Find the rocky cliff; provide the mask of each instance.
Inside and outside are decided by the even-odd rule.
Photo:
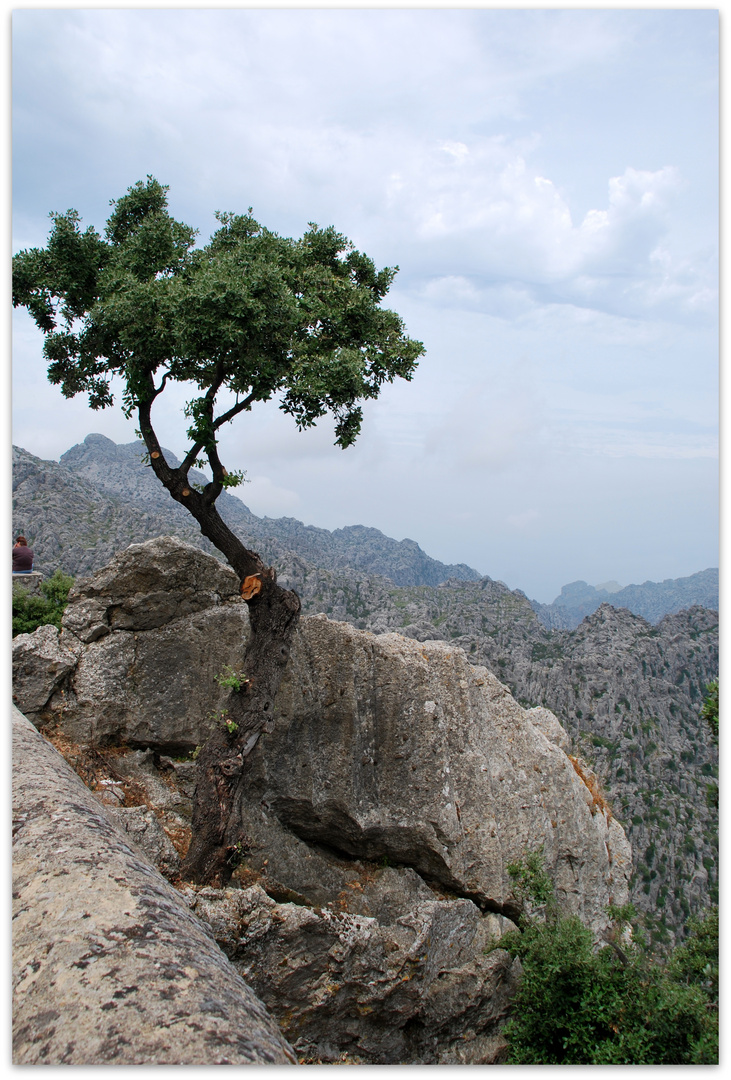
[[[374,1063],[476,1063],[500,1060],[500,1035],[516,974],[507,954],[494,946],[518,909],[506,866],[541,846],[563,910],[580,914],[599,938],[607,925],[606,904],[626,901],[631,848],[584,763],[567,757],[568,736],[548,709],[523,709],[489,670],[471,664],[462,650],[442,642],[421,642],[396,634],[375,635],[321,616],[302,619],[271,725],[250,758],[243,812],[248,839],[234,878],[240,889],[186,891],[189,904],[212,928],[220,945],[265,1001],[303,1060],[352,1060]],[[133,546],[72,592],[61,633],[50,627],[16,638],[14,696],[35,723],[73,759],[139,842],[153,845],[159,862],[174,879],[177,861],[159,837],[160,829],[179,853],[184,849],[196,765],[190,755],[227,706],[215,677],[226,665],[239,666],[249,625],[233,573],[198,550],[170,538]],[[157,830],[142,807],[156,816]]]

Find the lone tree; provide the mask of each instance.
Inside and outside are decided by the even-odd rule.
[[[376,398],[385,382],[411,378],[424,346],[406,336],[400,316],[380,306],[398,268],[376,269],[374,263],[334,229],[311,226],[301,239],[283,238],[260,225],[251,215],[216,214],[220,226],[205,247],[194,247],[196,231],[169,215],[166,188],[150,175],[115,202],[103,237],[91,226],[82,232],[78,212],[54,213],[47,247],[21,251],[13,260],[13,304],[26,307],[43,334],[49,379],[68,398],[85,392],[93,410],[113,405],[112,378],[120,379],[125,416],[136,414],[153,471],[174,499],[185,507],[238,575],[250,615],[251,633],[243,664],[249,678],[233,695],[226,726],[217,724],[201,751],[193,817],[193,838],[182,870],[185,877],[199,882],[225,884],[243,836],[238,815],[245,759],[269,722],[301,607],[298,595],[277,585],[276,573],[238,539],[219,516],[215,503],[222,490],[240,484],[243,474],[227,471],[219,456],[218,440],[221,427],[275,395],[302,431],[330,412],[335,420],[336,446],[349,447],[360,432],[363,400]],[[153,403],[172,381],[192,387],[185,409],[190,445],[178,468],[167,462],[152,424]],[[189,469],[208,466],[213,479],[200,491],[188,480]]]

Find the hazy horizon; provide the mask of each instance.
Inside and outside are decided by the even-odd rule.
[[[648,578],[643,581],[627,582],[618,582],[612,579],[602,582],[583,582],[598,590],[604,589],[610,593],[618,591],[629,586],[641,585],[649,583],[654,584],[661,583],[666,580],[678,580],[676,579],[662,579]],[[551,599],[540,599],[529,594],[529,599],[549,604],[553,602],[559,597],[562,590],[565,586],[581,583],[584,579],[570,579],[572,580],[563,582],[561,587]],[[228,492],[228,495],[237,498],[253,513],[245,498],[245,487]],[[417,537],[408,536],[404,537],[389,537],[398,541],[409,541],[416,542],[425,554],[434,558],[431,552],[425,549]],[[89,435],[102,435],[102,432],[89,432],[80,442],[74,444],[61,453],[61,459],[67,452],[84,443]],[[294,518],[300,521],[307,526],[313,526],[317,528],[323,528],[323,526],[318,526],[316,522],[309,521],[302,519],[296,518],[296,515],[278,515],[278,517],[285,517]],[[680,576],[686,578],[698,573],[713,569],[718,570],[717,566],[709,566],[707,567],[701,567],[689,574]],[[362,526],[373,528],[365,522],[357,522],[353,521],[337,528],[344,529],[355,526]],[[142,446],[141,440],[136,439],[126,443],[118,443],[115,445],[133,445],[137,442]],[[460,564],[465,565],[464,560],[452,560],[446,565],[456,565]],[[210,473],[205,470],[193,470],[193,473],[197,471],[202,473],[210,480]],[[255,516],[262,518],[274,518],[274,515],[261,515],[255,514]],[[509,587],[515,589],[522,589],[520,582]],[[163,446],[162,448],[164,452],[171,453],[170,448]],[[480,572],[477,567],[472,566],[469,568]],[[494,577],[491,575],[482,573],[482,576]],[[492,580],[502,581],[498,577]],[[22,447],[23,451],[28,449],[26,447]],[[47,460],[59,460],[57,459],[44,459]]]

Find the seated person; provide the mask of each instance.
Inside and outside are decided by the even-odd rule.
[[[32,572],[34,554],[33,550],[28,547],[26,538],[22,535],[17,537],[15,545],[12,550],[12,569],[13,573],[27,574]]]

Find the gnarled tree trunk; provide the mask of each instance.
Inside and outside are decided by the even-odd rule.
[[[239,809],[247,759],[262,732],[273,725],[274,702],[289,655],[291,642],[299,619],[301,603],[296,593],[277,586],[275,570],[266,566],[257,553],[246,548],[220,517],[214,503],[221,486],[213,484],[201,493],[190,485],[185,464],[174,470],[167,464],[150,422],[149,404],[140,406],[141,429],[155,473],[176,501],[185,506],[198,522],[202,533],[223,553],[242,582],[242,593],[249,607],[251,633],[242,663],[247,681],[240,691],[233,693],[225,722],[217,725],[200,751],[192,823],[192,840],[182,868],[182,876],[197,883],[222,886],[230,879],[243,838]]]
[[[246,759],[255,746],[261,732],[272,729],[275,697],[289,656],[290,643],[299,618],[300,602],[295,593],[282,589],[268,577],[260,593],[248,602],[251,622],[251,635],[244,659],[244,670],[248,681],[241,690],[232,694],[225,723],[219,723],[202,748],[198,760],[198,775],[193,812],[191,844],[182,868],[183,877],[205,884],[224,886],[230,877],[244,839],[240,821],[240,798],[245,779]]]

